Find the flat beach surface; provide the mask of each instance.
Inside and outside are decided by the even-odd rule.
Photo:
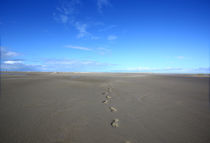
[[[41,73],[25,72],[27,73],[1,74],[0,118],[0,143],[206,143],[210,142],[210,116],[209,93],[209,77],[200,75],[144,74],[140,74],[134,73],[130,74],[120,73]],[[118,123],[113,125],[114,120]]]

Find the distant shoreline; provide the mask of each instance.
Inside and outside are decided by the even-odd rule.
[[[41,71],[39,72],[35,71],[37,72],[29,71],[0,71],[0,75],[24,75],[32,73],[35,74],[55,74],[53,75],[68,74],[95,74],[99,75],[97,74],[115,74],[119,75],[128,74],[132,75],[133,74],[140,74],[157,75],[177,75],[181,76],[181,75],[185,76],[196,77],[210,77],[210,73],[163,73],[147,72],[41,72]]]

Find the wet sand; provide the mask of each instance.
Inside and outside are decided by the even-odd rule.
[[[127,143],[206,143],[210,142],[210,116],[209,93],[209,77],[201,75],[146,74],[139,74],[135,73],[129,74],[121,73],[39,73],[28,72],[16,74],[1,74],[1,81],[0,112],[0,143]]]

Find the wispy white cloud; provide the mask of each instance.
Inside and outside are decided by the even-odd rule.
[[[72,0],[68,1],[63,1],[63,2],[60,6],[55,9],[57,10],[53,15],[55,20],[59,22],[64,24],[68,24],[74,27],[78,30],[79,33],[77,35],[78,38],[82,38],[86,36],[87,34],[88,36],[87,28],[87,24],[86,24],[79,22],[78,21],[75,16],[76,12],[77,14],[77,9],[81,2],[79,1],[81,0]]]
[[[53,13],[53,16],[55,20],[64,24],[68,24],[67,23],[71,24],[75,22],[75,18],[74,16],[77,10],[78,4],[79,6],[81,2],[79,1],[81,0],[72,0],[68,1],[62,1],[61,5],[55,9],[57,10],[57,11]]]
[[[31,64],[27,64],[26,65],[25,60],[17,59],[18,56],[22,54],[12,51],[8,51],[7,48],[3,47],[0,47],[1,53],[0,51],[1,55],[1,61],[0,59],[1,68],[0,70],[3,71],[42,71],[43,65]]]
[[[18,53],[10,51],[8,51],[4,54],[7,56],[11,57],[18,56]]]
[[[111,6],[111,2],[110,4],[109,0],[97,0],[97,6],[100,13],[102,13],[103,6],[104,7]]]
[[[67,23],[69,19],[70,18],[66,15],[60,15],[60,19],[62,23]]]
[[[23,61],[13,60],[8,60],[10,61],[5,61],[2,63],[7,64],[19,64],[23,63]]]
[[[183,70],[183,68],[175,67],[166,67],[162,68],[150,67],[136,67],[134,68],[127,68],[128,71],[141,71],[139,72],[148,71],[152,71],[150,72],[157,71],[168,71],[179,70]]]
[[[147,72],[162,73],[210,73],[210,67],[200,67],[188,68],[172,67],[154,68],[156,67],[137,67],[133,68],[128,68],[120,71],[129,72]]]
[[[89,60],[80,60],[62,59],[58,59],[42,60],[38,59],[34,62],[30,60],[26,60],[14,59],[14,56],[16,59],[16,55],[20,55],[12,51],[7,51],[5,48],[1,47],[1,54],[3,54],[5,58],[2,58],[0,62],[1,66],[1,71],[60,71],[77,72],[104,71],[109,70],[107,69],[114,65],[113,64],[105,63],[97,61]],[[95,48],[93,49],[85,47],[79,46],[77,46],[67,45],[66,48],[70,48],[80,50],[96,52],[104,50],[105,51],[106,49],[101,48],[99,49]]]
[[[107,26],[98,30],[99,32],[103,32],[107,31],[112,30],[112,29],[117,27],[117,25],[109,25],[111,26]]]
[[[71,72],[88,72],[101,71],[105,71],[110,67],[114,65],[112,64],[106,63],[90,60],[82,60],[64,59],[46,59],[48,60],[44,60],[40,61],[40,64],[28,64],[27,62],[19,61],[3,61],[1,65],[1,71],[52,71]]]
[[[56,12],[53,13],[53,16],[56,21],[66,25],[69,25],[73,27],[78,31],[77,38],[89,38],[93,40],[97,40],[101,38],[99,37],[94,35],[90,32],[90,28],[95,24],[96,25],[104,25],[104,23],[99,22],[92,24],[88,23],[90,22],[85,22],[81,20],[81,16],[79,19],[77,16],[81,11],[80,10],[82,2],[81,0],[72,0],[66,1],[68,0],[63,0],[60,4],[56,9]],[[110,4],[109,0],[97,0],[97,6],[99,11],[102,12],[102,10],[104,7],[111,6],[111,2]],[[116,27],[116,25],[112,25],[104,28],[102,28],[98,31],[101,32],[109,30],[115,27]],[[116,36],[112,36],[112,35],[107,39],[113,40],[117,38]]]
[[[93,40],[97,40],[101,38],[100,37],[91,35],[91,37],[89,37]]]
[[[89,35],[89,31],[88,33],[86,29],[87,29],[87,24],[81,24],[78,22],[75,23],[76,28],[79,32],[77,36],[79,38],[85,37],[85,36]]]
[[[103,55],[107,54],[111,52],[111,50],[106,48],[100,47],[98,48],[97,49],[98,53],[102,55]]]
[[[180,60],[184,59],[186,57],[182,56],[177,56],[176,58]]]
[[[43,71],[44,67],[44,65],[28,64],[27,64],[22,61],[4,61],[1,65],[1,71]]]
[[[48,60],[45,62],[44,63],[46,71],[62,71],[77,72],[81,72],[98,71],[104,71],[109,67],[113,66],[113,64],[104,63],[91,60],[80,60],[62,59],[50,59],[52,60]]]
[[[67,45],[63,47],[68,48],[79,50],[88,51],[89,51],[102,55],[104,55],[109,53],[112,51],[110,49],[101,47],[95,48],[90,48],[82,46],[75,46],[71,45]]]
[[[114,35],[110,35],[106,38],[109,40],[116,40],[118,37]]]
[[[80,50],[91,51],[92,49],[86,47],[78,46],[66,45],[68,46],[64,46],[67,48],[76,49]]]
[[[64,65],[109,65],[107,64],[98,62],[90,60],[78,60],[64,59],[50,59],[52,60],[47,60],[45,63],[45,65],[57,64]]]
[[[88,25],[83,23],[84,24],[77,22],[76,21],[75,26],[79,33],[77,34],[77,38],[82,38],[86,37],[92,39],[93,40],[97,40],[101,38],[97,36],[95,36],[89,32],[87,31]]]
[[[8,58],[10,58],[15,57],[19,55],[19,53],[13,51],[9,51],[4,47],[0,47],[1,56],[3,59]]]
[[[55,20],[63,24],[68,25],[73,27],[78,31],[77,38],[89,38],[93,40],[95,40],[99,39],[99,37],[92,34],[87,30],[91,25],[86,22],[80,22],[82,21],[80,17],[79,19],[77,16],[80,11],[79,11],[81,3],[83,3],[79,0],[70,0],[68,1],[62,1],[61,5],[60,6],[56,8],[56,12],[53,13],[53,16]]]

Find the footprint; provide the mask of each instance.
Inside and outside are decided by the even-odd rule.
[[[102,103],[107,104],[108,102],[108,100],[104,100],[103,102],[102,100]]]
[[[102,92],[102,95],[107,95],[109,93],[107,92]]]
[[[111,111],[112,112],[116,112],[117,110],[117,109],[113,107],[109,107]]]
[[[109,93],[112,92],[112,88],[107,88],[107,89]]]
[[[119,118],[118,120],[117,118],[113,120],[111,124],[111,126],[115,128],[119,127]]]
[[[107,99],[111,99],[112,97],[108,95],[106,97]]]

